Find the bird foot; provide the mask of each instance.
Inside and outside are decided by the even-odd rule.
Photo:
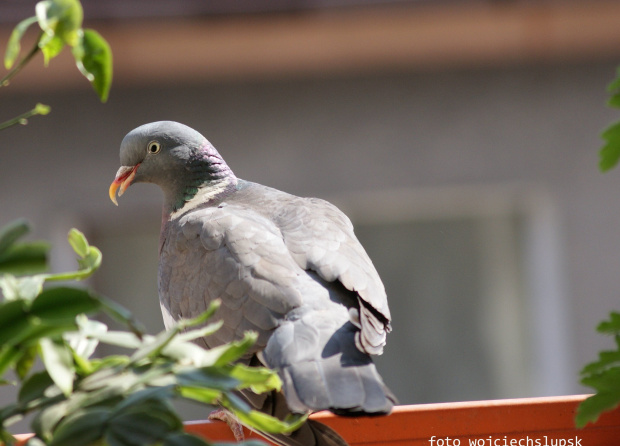
[[[231,412],[223,408],[212,411],[207,418],[210,420],[215,420],[224,421],[228,425],[232,432],[237,442],[243,441],[245,437],[244,436],[243,427],[235,415]]]

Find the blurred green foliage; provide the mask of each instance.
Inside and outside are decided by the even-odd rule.
[[[78,69],[89,81],[102,102],[107,102],[112,81],[112,52],[106,40],[95,30],[82,28],[83,16],[83,9],[79,0],[45,0],[37,3],[35,7],[35,15],[20,22],[13,30],[7,43],[4,60],[4,65],[8,72],[0,81],[0,87],[9,85],[11,79],[19,73],[28,62],[40,51],[43,55],[45,67],[54,58],[59,55],[66,46],[70,47]],[[0,130],[16,124],[26,124],[29,117],[47,114],[51,109],[47,106],[38,103],[35,108],[14,118],[0,124]],[[30,27],[37,24],[39,28],[39,35],[30,51],[20,59],[22,39]]]
[[[605,172],[615,167],[618,163],[620,159],[620,122],[616,122],[607,128],[601,135],[602,138],[605,142],[599,153],[599,167],[601,171]],[[617,71],[617,77],[609,84],[608,89],[611,96],[607,103],[611,107],[620,108],[620,66]]]
[[[210,407],[221,406],[229,410],[245,424],[257,430],[273,433],[291,432],[305,421],[306,416],[293,416],[286,420],[280,420],[254,410],[234,393],[241,389],[251,389],[257,393],[281,389],[281,381],[275,372],[264,368],[249,367],[237,362],[255,342],[257,334],[249,332],[240,340],[207,351],[192,341],[212,334],[220,328],[221,322],[207,322],[220,305],[216,301],[198,318],[180,321],[173,327],[156,335],[146,334],[128,311],[113,302],[82,287],[70,286],[49,287],[47,282],[83,280],[93,274],[101,263],[101,251],[89,245],[83,234],[72,228],[67,239],[77,255],[79,268],[75,271],[53,274],[44,272],[49,245],[42,242],[23,242],[19,240],[29,231],[26,221],[18,220],[0,230],[0,287],[3,296],[0,302],[0,378],[4,384],[19,386],[18,400],[0,409],[0,440],[9,445],[14,442],[7,427],[33,412],[32,430],[36,436],[27,442],[29,446],[78,446],[98,445],[123,446],[138,445],[191,446],[210,444],[204,440],[184,432],[182,423],[171,403],[172,399],[185,399]],[[93,357],[99,342],[122,347],[129,354]],[[102,322],[89,318],[96,313],[106,313],[124,326],[126,330],[111,330]],[[13,371],[19,382],[10,382],[6,377],[9,370]],[[44,369],[36,372],[33,368],[38,357]]]
[[[587,423],[596,421],[603,412],[610,410],[620,405],[620,313],[611,312],[608,320],[600,323],[597,328],[598,333],[614,336],[616,350],[599,352],[598,360],[588,364],[581,370],[581,383],[594,389],[596,393],[582,402],[578,407],[575,422],[578,427],[584,427]],[[620,160],[620,121],[609,126],[601,135],[605,142],[599,153],[599,169],[604,172],[614,168]],[[620,108],[620,66],[615,79],[606,87],[611,96],[607,103],[610,107]]]
[[[575,421],[578,427],[583,427],[589,422],[595,422],[602,412],[612,409],[620,405],[620,313],[612,312],[609,319],[600,323],[597,328],[597,332],[612,336],[615,342],[615,349],[600,352],[597,360],[586,365],[581,372],[581,384],[594,388],[596,393],[582,402],[578,408]]]

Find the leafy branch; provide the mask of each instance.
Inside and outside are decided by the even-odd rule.
[[[620,122],[616,122],[607,128],[601,135],[602,139],[606,142],[599,152],[599,169],[604,172],[610,170],[616,166],[620,160]],[[617,70],[617,77],[608,85],[607,89],[611,96],[607,102],[608,107],[620,108],[620,66]]]
[[[598,360],[586,365],[581,372],[581,383],[596,390],[595,394],[585,400],[579,405],[575,419],[577,427],[583,427],[589,422],[595,422],[602,412],[612,409],[620,405],[620,313],[612,312],[609,320],[601,322],[596,329],[600,333],[613,336],[617,349],[599,352]]]
[[[28,232],[28,225],[20,219],[0,231],[0,285],[5,300],[0,301],[0,379],[11,369],[21,381],[17,401],[0,409],[0,440],[11,446],[13,439],[6,428],[29,413],[35,414],[31,427],[35,436],[27,442],[29,446],[79,446],[95,444],[123,445],[203,446],[209,443],[184,432],[182,423],[171,404],[172,399],[184,399],[208,406],[218,405],[226,408],[245,424],[261,431],[273,433],[292,432],[306,420],[304,415],[281,420],[253,410],[234,393],[248,387],[257,393],[281,389],[281,381],[274,371],[236,363],[256,341],[256,333],[247,333],[243,339],[207,351],[192,341],[211,335],[221,327],[221,322],[208,322],[220,305],[216,301],[198,318],[178,321],[170,330],[154,335],[146,334],[126,310],[109,300],[84,289],[66,286],[51,288],[42,286],[47,282],[85,279],[101,264],[101,253],[77,230],[71,229],[68,239],[78,257],[79,270],[60,274],[41,273],[49,245],[40,242],[20,243],[19,239]],[[100,343],[122,347],[131,353],[97,358],[91,357]],[[88,316],[102,311],[126,326],[128,330],[109,330],[106,325]],[[37,357],[44,364],[44,371],[31,372]]]
[[[0,123],[0,130],[2,130],[13,125],[18,124],[25,125],[30,117],[37,115],[47,115],[52,109],[48,106],[37,102],[35,108],[16,117],[7,121]]]
[[[66,45],[70,47],[78,69],[89,81],[102,102],[107,101],[112,80],[112,55],[110,47],[103,37],[96,30],[82,28],[83,14],[82,6],[79,0],[45,0],[37,3],[35,7],[35,16],[22,20],[14,29],[7,43],[4,61],[5,68],[10,71],[0,80],[0,87],[7,87],[10,82],[40,51],[43,55],[45,67],[54,58],[60,54]],[[39,36],[30,50],[17,63],[21,50],[21,41],[27,30],[34,24],[38,24],[40,29]],[[43,115],[49,113],[49,107],[38,104],[34,109],[4,123],[0,124],[0,130],[15,124],[24,124],[27,118],[39,114]]]
[[[599,352],[598,360],[586,365],[581,372],[581,384],[595,389],[596,393],[582,402],[578,407],[575,419],[576,427],[583,427],[590,422],[595,422],[603,412],[610,410],[620,405],[620,313],[610,312],[610,320],[601,322],[596,329],[600,333],[614,336],[616,346],[615,350]],[[620,121],[609,126],[602,134],[605,144],[599,151],[599,169],[603,172],[613,169],[620,161]],[[620,67],[618,67],[616,77],[608,86],[607,91],[612,94],[607,103],[611,107],[620,108]]]

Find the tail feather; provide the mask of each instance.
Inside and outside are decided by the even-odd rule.
[[[340,366],[340,358],[333,356],[325,359],[295,363],[284,367],[279,371],[283,381],[283,389],[292,410],[299,412],[306,410],[317,411],[326,409],[341,415],[350,412],[355,415],[380,415],[389,413],[396,401],[390,390],[386,387],[372,362],[361,365],[346,367]]]
[[[355,343],[355,334],[359,329],[350,322],[346,322],[336,329],[326,329],[326,325],[338,325],[338,320],[330,320],[317,313],[309,313],[298,319],[281,325],[272,335],[262,356],[268,366],[277,369],[283,381],[283,390],[291,411],[296,412],[318,411],[327,409],[339,414],[350,412],[356,415],[372,415],[389,414],[397,399],[385,385],[369,355],[357,349]]]
[[[257,395],[249,391],[242,391],[243,395],[256,409],[281,419],[290,413],[304,413],[329,410],[338,415],[351,416],[363,416],[384,415],[390,413],[397,400],[384,383],[369,355],[356,347],[355,338],[359,328],[348,320],[348,313],[345,308],[342,314],[310,311],[280,325],[271,336],[265,349],[259,354],[261,363],[277,370],[283,382],[282,392]],[[288,435],[261,434],[276,444],[287,446],[347,446],[346,442],[332,428],[310,419],[299,429]],[[257,364],[258,359],[254,357],[251,363]]]

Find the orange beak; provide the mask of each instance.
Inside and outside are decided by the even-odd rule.
[[[109,195],[111,200],[114,204],[118,206],[116,195],[118,189],[118,197],[122,196],[125,191],[131,184],[135,176],[136,171],[140,164],[139,163],[134,166],[121,166],[117,172],[114,180],[110,186],[109,191]]]

